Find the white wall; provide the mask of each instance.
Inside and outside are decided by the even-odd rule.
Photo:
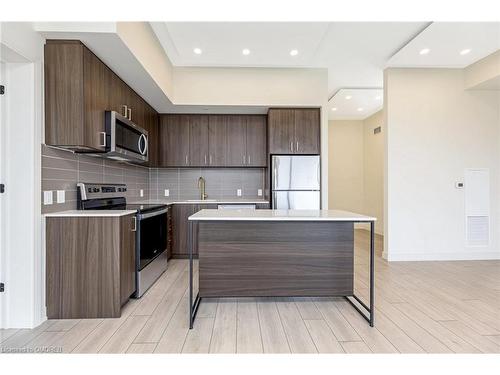
[[[1,37],[2,51],[9,51],[3,58],[6,65],[6,121],[3,125],[5,132],[5,141],[2,146],[6,148],[5,173],[6,192],[2,197],[6,216],[5,237],[2,248],[2,279],[5,275],[6,291],[2,296],[4,308],[1,323],[7,327],[23,327],[30,328],[35,326],[45,319],[44,282],[44,259],[41,236],[40,191],[40,145],[42,140],[43,108],[42,84],[43,78],[43,39],[33,31],[32,23],[1,23]]]
[[[464,89],[464,71],[457,69],[386,69],[385,80],[386,168],[386,188],[385,197],[386,207],[385,252],[389,260],[487,259],[500,258],[499,240],[500,192],[499,176],[500,166],[500,142],[499,91],[476,91]],[[464,190],[455,189],[455,182],[463,181],[465,168],[489,168],[491,184],[491,246],[477,248],[466,247],[465,240]]]
[[[380,126],[383,130],[383,112],[379,111],[364,120],[335,120],[329,122],[329,207],[333,209],[342,209],[376,217],[375,233],[383,235],[384,221],[383,203],[384,195],[383,191],[384,183],[384,145],[382,133],[374,134],[373,130]]]
[[[364,189],[364,125],[362,120],[338,120],[329,122],[329,208],[345,210],[359,213],[363,213]]]
[[[363,213],[377,218],[375,225],[375,232],[379,234],[383,234],[384,228],[384,156],[385,152],[384,147],[384,135],[385,127],[383,124],[383,111],[379,111],[363,121],[363,169],[364,175],[363,186],[364,190],[363,199]],[[374,135],[374,128],[381,127],[382,132]]]

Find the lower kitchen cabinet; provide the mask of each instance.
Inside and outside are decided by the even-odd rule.
[[[216,209],[218,204],[174,204],[172,211],[173,236],[172,241],[172,258],[185,258],[189,257],[188,241],[189,231],[188,217],[202,209]],[[196,227],[193,227],[193,239],[194,249],[197,249],[196,243]],[[197,250],[193,253],[197,256]]]
[[[126,303],[135,290],[135,215],[116,217],[46,217],[46,296],[47,318],[54,319],[107,318],[121,317],[121,305]]]
[[[189,253],[188,244],[189,228],[188,217],[203,209],[218,209],[218,203],[213,204],[174,204],[172,207],[172,216],[171,220],[172,224],[172,230],[171,234],[172,242],[172,258],[189,258]],[[193,245],[195,258],[198,256],[197,245],[197,223],[193,222]],[[269,208],[269,203],[256,203],[256,209],[265,209]]]

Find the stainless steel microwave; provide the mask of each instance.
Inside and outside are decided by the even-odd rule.
[[[106,143],[106,157],[112,159],[121,161],[144,162],[148,162],[148,132],[128,119],[115,111],[105,111]]]

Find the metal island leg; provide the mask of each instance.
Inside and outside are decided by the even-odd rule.
[[[193,303],[193,243],[194,245],[193,237],[193,222],[189,220],[188,225],[188,238],[189,260],[189,329],[193,329],[194,320],[196,316],[201,299],[198,291]]]
[[[352,296],[345,296],[348,302],[362,315],[364,319],[368,321],[370,326],[373,327],[374,325],[374,262],[375,264],[374,255],[374,246],[375,248],[374,239],[374,228],[375,222],[371,220],[370,225],[370,254],[369,277],[369,307],[358,297],[354,294],[354,292]],[[353,298],[366,310],[367,314],[358,307],[351,299],[351,297]]]

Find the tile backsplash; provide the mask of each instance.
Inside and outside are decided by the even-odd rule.
[[[177,199],[181,200],[190,199],[197,199],[201,196],[198,187],[198,181],[199,177],[203,177],[206,182],[206,192],[209,199],[230,199],[244,198],[242,199],[265,198],[257,195],[260,188],[264,193],[265,175],[265,168],[254,168],[250,169],[240,168],[191,168],[187,169],[183,168],[152,168],[150,171],[150,178],[149,182],[150,190],[149,195],[151,199]],[[237,193],[238,188],[242,190],[242,196],[238,198]],[[164,193],[167,188],[169,191],[169,196],[165,197]]]
[[[100,183],[125,183],[127,187],[126,199],[130,201],[145,200],[149,198],[149,168],[141,166],[118,162],[108,159],[81,154],[75,154],[71,152],[42,145],[42,213],[76,209],[76,202],[77,198],[76,187],[77,182]],[[54,203],[50,205],[43,205],[43,191],[52,190]],[[56,190],[65,190],[65,203],[56,203]],[[140,197],[140,189],[143,189],[144,196]]]
[[[152,199],[163,199],[174,200],[199,199],[198,179],[201,175],[206,181],[206,191],[209,199],[234,199],[241,198],[246,199],[265,198],[257,195],[260,188],[264,194],[265,176],[266,168],[215,168],[211,169],[193,168],[151,168],[130,164],[117,162],[109,159],[81,154],[75,154],[71,152],[42,145],[42,208],[42,213],[76,209],[77,199],[76,184],[80,182],[97,183],[125,183],[127,187],[126,199],[131,202]],[[53,191],[53,205],[43,205],[43,191]],[[56,203],[56,190],[65,190],[65,203]],[[169,197],[164,196],[165,189],[169,189]],[[236,196],[239,188],[242,192],[242,197]],[[141,188],[144,195],[140,197]]]

